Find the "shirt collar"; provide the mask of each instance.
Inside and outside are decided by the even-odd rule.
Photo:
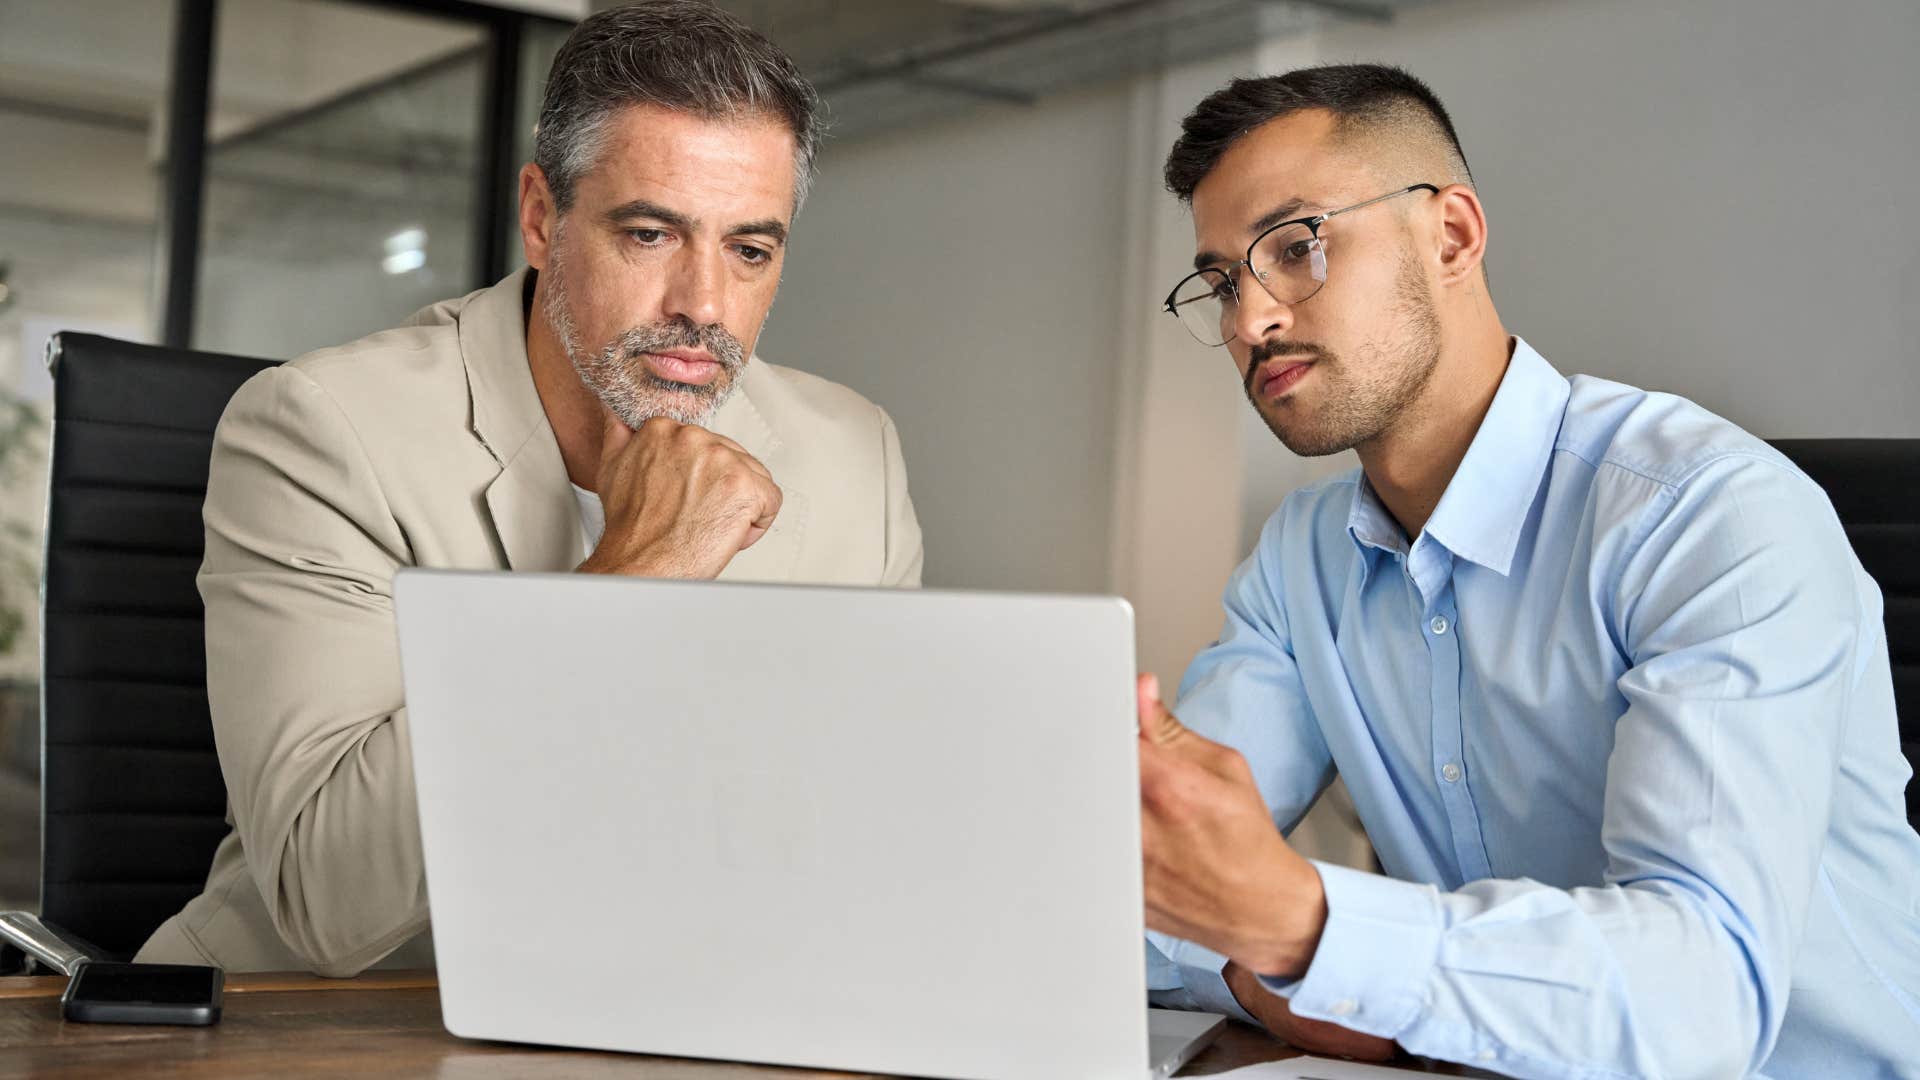
[[[1374,492],[1363,470],[1356,480],[1355,491],[1347,522],[1347,532],[1366,555],[1368,549],[1375,549],[1402,554],[1406,553],[1408,545],[1401,527]]]
[[[1516,337],[1512,357],[1493,401],[1465,455],[1425,527],[1425,533],[1455,555],[1504,575],[1509,573],[1519,538],[1558,439],[1570,390],[1569,382],[1522,339]],[[1349,514],[1347,530],[1366,556],[1368,547],[1405,554],[1409,548],[1398,523],[1383,506],[1362,473]]]
[[[1454,554],[1505,576],[1509,572],[1521,532],[1547,470],[1561,428],[1570,391],[1569,382],[1523,340],[1516,338],[1512,358],[1489,410],[1425,529]]]

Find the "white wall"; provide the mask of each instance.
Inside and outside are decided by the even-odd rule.
[[[993,110],[930,128],[825,148],[818,181],[796,224],[782,288],[758,350],[767,358],[849,384],[888,409],[900,429],[914,500],[926,535],[928,584],[1087,592],[1108,586],[1116,385],[1123,328],[1115,317],[1127,269],[1124,256],[1128,101],[1121,93],[1097,92],[1060,98],[1029,110]]]
[[[1190,102],[1231,75],[1252,70],[1252,49],[1239,55],[1049,98],[1030,108],[987,109],[956,121],[827,148],[820,179],[797,223],[783,287],[760,348],[763,355],[849,384],[884,405],[897,420],[928,548],[926,579],[932,585],[1059,591],[1119,591],[1137,607],[1142,665],[1175,682],[1194,651],[1218,632],[1218,591],[1240,554],[1239,389],[1230,372],[1155,308],[1192,254],[1187,215],[1160,187],[1161,158]]]
[[[1490,216],[1490,284],[1504,319],[1559,367],[1683,394],[1765,437],[1920,436],[1920,120],[1920,5],[1911,0],[1691,0],[1485,0],[1416,10],[1385,26],[1349,26],[1321,31],[1311,46],[1321,62],[1373,60],[1401,63],[1431,83],[1453,115]],[[1250,425],[1247,442],[1249,515],[1316,471]]]
[[[1139,666],[1160,676],[1170,694],[1194,653],[1218,635],[1222,619],[1218,601],[1224,581],[1246,552],[1237,537],[1244,472],[1238,429],[1246,406],[1227,353],[1201,346],[1157,306],[1175,282],[1190,270],[1194,247],[1190,214],[1162,189],[1164,157],[1192,103],[1234,76],[1252,74],[1257,66],[1251,49],[1247,54],[1176,68],[1133,85],[1135,136],[1132,178],[1134,232],[1133,277],[1122,315],[1129,327],[1128,369],[1117,453],[1120,464],[1114,515],[1115,573],[1111,584],[1136,606]]]
[[[1347,30],[1323,36],[1323,56],[1381,53],[1425,71],[1453,110],[1493,218],[1493,292],[1510,324],[1563,366],[1691,396],[1764,436],[1920,435],[1920,230],[1914,183],[1920,172],[1920,5],[1910,0],[1693,0],[1585,0],[1578,2],[1461,5],[1416,14],[1381,35]]]

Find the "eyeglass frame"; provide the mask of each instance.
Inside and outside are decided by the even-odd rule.
[[[1251,261],[1255,249],[1269,236],[1282,229],[1298,225],[1306,225],[1315,243],[1320,242],[1318,228],[1332,218],[1420,190],[1440,194],[1439,186],[1422,182],[1345,207],[1307,217],[1291,219],[1277,223],[1262,232],[1248,245],[1246,257],[1225,267],[1212,266],[1200,268],[1180,279],[1168,294],[1163,304],[1163,310],[1180,321],[1180,314],[1175,305],[1175,298],[1188,281],[1210,274],[1219,274],[1225,279],[1236,308],[1240,302],[1237,270],[1244,265],[1274,301],[1291,306],[1303,303],[1317,295],[1326,284],[1326,276],[1321,277],[1316,288],[1305,297],[1290,302],[1273,295],[1261,274],[1253,268]],[[1218,343],[1200,342],[1205,347],[1223,347],[1232,336],[1228,334]],[[1187,323],[1181,321],[1184,330]]]

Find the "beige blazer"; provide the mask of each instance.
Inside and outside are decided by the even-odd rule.
[[[216,433],[204,513],[207,552],[197,581],[205,604],[209,699],[233,828],[216,851],[205,891],[160,927],[138,955],[141,961],[211,963],[233,971],[303,969],[346,977],[370,966],[432,966],[428,910],[389,582],[401,566],[566,572],[587,553],[578,507],[528,366],[524,313],[531,275],[524,270],[487,289],[424,310],[401,327],[306,356],[252,378],[229,403]],[[919,584],[923,550],[894,427],[885,412],[845,387],[752,358],[712,425],[764,462],[784,491],[783,507],[769,533],[730,564],[725,579],[907,586]],[[528,746],[539,742],[538,718],[528,717]]]

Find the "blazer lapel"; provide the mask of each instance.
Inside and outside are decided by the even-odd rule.
[[[543,424],[540,437],[531,438],[486,490],[486,503],[509,568],[515,571],[572,571],[587,555],[579,510],[553,435]]]
[[[572,570],[586,555],[578,508],[558,447],[532,378],[526,351],[525,305],[531,280],[525,269],[474,295],[459,314],[459,338],[468,376],[474,433],[503,468],[486,490],[485,501],[507,566],[516,572]]]

